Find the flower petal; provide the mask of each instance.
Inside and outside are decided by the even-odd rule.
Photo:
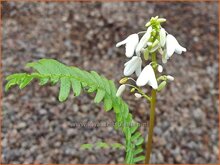
[[[152,29],[151,25],[150,28],[149,26],[146,32],[141,39],[136,48],[136,50],[135,50],[137,55],[140,56],[140,53],[142,49],[143,48],[147,45],[149,38],[150,40]]]
[[[121,96],[121,95],[124,91],[126,87],[124,84],[120,86],[117,91],[116,94],[117,97]]]
[[[177,54],[181,54],[182,52],[186,52],[186,48],[185,48],[180,45],[179,46],[179,42],[176,47],[175,51]]]
[[[133,58],[130,60],[125,64],[124,73],[125,76],[129,76],[135,72],[137,68],[139,68],[141,66],[142,62],[141,58],[137,56],[133,56],[135,57],[131,57]]]
[[[116,46],[116,47],[120,47],[122,45],[126,44],[127,42],[128,37],[127,39],[126,37],[126,39],[122,41],[117,43]]]
[[[148,82],[148,83],[153,89],[157,89],[158,88],[158,84],[154,73],[153,71],[153,74],[150,74],[151,76]]]
[[[154,71],[151,65],[147,65],[143,70],[138,78],[136,82],[137,86],[143,86],[147,84],[149,84],[152,88],[157,89],[158,87],[157,81],[155,75]]]
[[[130,58],[134,55],[135,49],[138,43],[138,40],[135,41],[134,39],[132,42],[127,42],[125,47],[126,49],[125,55],[129,58]]]
[[[176,48],[176,46],[178,43],[174,36],[173,36],[169,34],[168,33],[166,40],[166,44],[167,56],[168,58],[172,56]]]
[[[166,39],[166,32],[164,28],[161,28],[160,31],[160,45],[163,47],[165,45]]]
[[[147,65],[142,71],[137,80],[136,83],[137,86],[143,86],[147,84],[149,80],[148,73],[148,66],[150,65]]]
[[[126,51],[125,55],[130,58],[131,57],[133,56],[134,52],[139,41],[139,37],[138,34],[133,34],[131,35],[130,35],[124,40],[116,44],[116,47],[118,47],[122,45],[126,44]]]
[[[142,62],[141,57],[138,62],[138,64],[136,68],[135,73],[137,77],[141,74]]]
[[[166,48],[162,53],[162,61],[163,63],[167,63],[167,57]]]

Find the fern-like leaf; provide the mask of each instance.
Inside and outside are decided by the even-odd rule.
[[[51,59],[42,59],[36,62],[28,63],[27,66],[32,68],[36,71],[32,73],[19,73],[10,75],[5,79],[8,81],[5,87],[6,91],[10,89],[13,86],[18,85],[20,89],[21,89],[30,84],[33,79],[39,80],[39,85],[44,85],[48,83],[55,84],[60,83],[59,101],[63,102],[67,99],[72,89],[75,96],[79,96],[83,89],[89,93],[96,92],[96,95],[94,101],[97,103],[104,102],[104,109],[107,111],[114,110],[116,117],[116,128],[120,129],[124,133],[126,141],[125,148],[126,146],[126,160],[125,160],[127,164],[133,164],[139,162],[143,160],[143,156],[140,154],[143,154],[142,143],[143,145],[144,140],[140,133],[137,132],[139,126],[135,123],[129,110],[128,106],[120,97],[116,97],[116,88],[113,82],[99,75],[93,71],[89,72],[81,70],[75,67],[69,67],[55,60]]]

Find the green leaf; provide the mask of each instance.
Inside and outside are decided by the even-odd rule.
[[[86,143],[88,144],[83,144],[79,147],[82,149],[88,149],[86,150],[92,149],[93,145],[94,144],[92,144]]]
[[[99,148],[108,149],[109,147],[110,146],[106,143],[102,142],[98,142],[96,145],[98,149]]]
[[[136,146],[140,145],[144,142],[144,138],[142,137],[140,137],[135,143]]]
[[[134,158],[134,163],[135,163],[145,160],[145,156],[141,156]]]
[[[5,90],[8,91],[12,86],[16,85],[17,81],[16,83],[16,79],[10,79],[7,83],[5,87]]]
[[[101,76],[103,77],[101,77],[104,84],[105,84],[105,88],[108,94],[111,94],[111,89],[110,85],[108,81],[105,77]]]
[[[103,99],[105,95],[105,91],[100,89],[98,89],[96,96],[94,100],[95,103],[100,103]]]
[[[125,132],[126,138],[129,142],[131,138],[131,133],[129,127],[126,126],[125,128]]]
[[[119,143],[115,143],[111,145],[113,147],[111,148],[118,149],[124,149],[124,145],[123,145]]]
[[[96,86],[91,86],[88,90],[87,92],[90,93],[92,93],[96,91],[97,90]]]
[[[63,102],[64,101],[66,100],[69,95],[70,91],[71,84],[69,79],[68,79],[64,77],[65,78],[61,78],[61,82],[59,96],[59,101]]]
[[[71,79],[71,82],[74,94],[76,95],[74,96],[79,96],[81,92],[82,87],[80,82],[77,80]]]
[[[116,86],[115,88],[114,82],[109,80],[108,83],[109,81],[109,86],[112,94],[115,94],[117,91]]]
[[[44,86],[47,82],[48,84],[49,78],[45,77],[46,78],[40,78],[39,81],[40,79],[39,85],[43,86],[43,84]]]
[[[128,115],[129,111],[128,106],[127,104],[123,102],[122,105],[122,112],[125,118],[126,119]]]
[[[54,77],[56,76],[52,77],[51,76],[50,80],[52,84],[53,85],[54,85],[60,80],[59,77]]]
[[[24,77],[26,78],[20,83],[19,88],[22,89],[28,85],[33,79],[33,77],[27,76],[28,77]]]
[[[24,73],[14,73],[16,74],[8,75],[6,78],[7,82],[8,81],[12,79],[21,78],[19,77],[24,77],[28,74]]]
[[[134,151],[134,155],[137,155],[144,151],[140,146],[139,148]]]
[[[131,137],[131,141],[134,141],[138,139],[141,135],[141,133],[139,132],[137,132]]]
[[[131,132],[132,134],[137,130],[139,126],[138,123],[132,123]]]
[[[91,75],[95,78],[98,84],[97,83],[98,87],[105,88],[105,87],[104,83],[102,79],[95,71],[91,71]]]
[[[132,151],[129,151],[126,156],[126,164],[132,164],[133,160],[133,156]]]
[[[121,108],[121,105],[119,100],[115,100],[113,104],[114,110],[114,111],[116,114],[120,112]]]
[[[104,107],[105,111],[108,111],[112,109],[112,100],[106,95],[104,99]]]
[[[69,67],[55,60],[51,59],[40,59],[42,60],[26,64],[35,70],[31,73],[17,73],[7,76],[6,80],[8,81],[6,84],[5,89],[8,90],[11,86],[17,85],[21,88],[23,88],[31,82],[31,80],[35,79],[39,80],[41,85],[44,85],[49,82],[53,85],[60,81],[59,101],[63,101],[67,99],[70,93],[71,86],[75,95],[75,96],[79,96],[83,88],[88,92],[97,92],[94,101],[98,103],[102,101],[104,102],[104,108],[107,112],[113,108],[115,113],[116,119],[116,123],[115,128],[121,130],[125,134],[126,142],[126,163],[132,164],[139,159],[136,155],[142,152],[144,152],[139,149],[144,141],[143,137],[140,136],[136,137],[138,134],[138,129],[139,125],[132,124],[135,123],[132,118],[132,114],[129,111],[128,105],[119,97],[116,97],[116,88],[113,82],[108,80],[104,77],[99,75],[94,71],[88,72],[75,67]],[[87,148],[91,148],[91,144],[88,144],[83,147]],[[104,147],[107,145],[99,144]],[[125,126],[121,124],[126,124]],[[120,147],[116,145],[115,147]]]

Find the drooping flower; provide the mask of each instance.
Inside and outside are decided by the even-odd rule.
[[[136,82],[137,86],[143,86],[147,84],[151,86],[153,89],[157,89],[158,87],[158,85],[154,71],[151,65],[150,64],[148,65],[143,69]]]
[[[151,25],[150,28],[149,26],[146,32],[140,40],[140,41],[137,46],[135,51],[138,56],[140,56],[141,50],[146,47],[149,39],[150,39],[152,30],[152,29]]]
[[[135,72],[137,76],[139,76],[141,72],[141,69],[142,61],[141,57],[137,56],[133,56],[132,59],[131,59],[123,65],[125,65],[124,71],[124,75],[127,76],[129,76],[133,74]]]
[[[182,47],[178,42],[174,36],[170,34],[168,34],[166,38],[166,59],[169,59],[173,54],[175,51],[177,54],[181,54],[182,52],[186,52],[186,48]]]
[[[120,86],[117,91],[116,94],[117,97],[121,96],[121,95],[124,91],[126,87],[126,84],[125,86],[124,84]]]
[[[125,55],[129,58],[133,56],[137,45],[138,45],[139,39],[139,38],[138,34],[133,34],[131,35],[130,35],[124,40],[116,44],[116,47],[120,47],[121,45],[125,45],[126,50]]]

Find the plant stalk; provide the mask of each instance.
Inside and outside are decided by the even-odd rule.
[[[154,126],[155,118],[155,114],[156,98],[156,90],[153,89],[151,93],[151,100],[150,115],[150,123],[149,127],[148,136],[146,147],[146,153],[145,160],[145,164],[149,164],[150,158],[152,147],[153,134]]]
[[[153,134],[155,119],[155,113],[156,101],[156,97],[157,91],[154,89],[152,89],[151,94],[151,100],[150,104],[151,102],[150,111],[150,121],[148,135],[146,147],[146,153],[145,160],[145,164],[149,164],[150,160],[150,157],[152,148]],[[153,52],[151,58],[152,56],[152,62],[153,62],[157,63],[156,54],[157,53]],[[156,68],[153,68],[155,73],[155,77],[156,75]]]

